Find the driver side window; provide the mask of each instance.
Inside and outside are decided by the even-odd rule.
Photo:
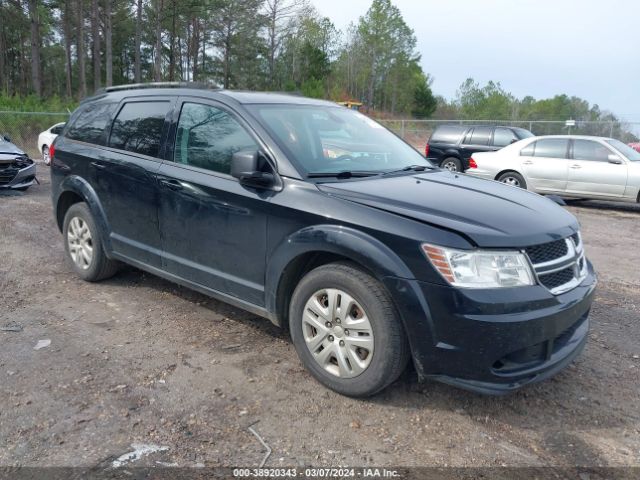
[[[197,167],[230,175],[231,169],[231,160],[234,153],[243,150],[258,150],[258,145],[247,131],[227,112],[221,109],[207,105],[192,103],[184,103],[179,119],[174,154],[174,162]]]

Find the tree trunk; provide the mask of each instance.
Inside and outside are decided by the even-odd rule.
[[[157,82],[161,81],[162,75],[161,69],[162,53],[162,37],[161,18],[161,14],[163,6],[163,0],[156,0],[156,21],[155,34],[156,38],[155,49],[154,76],[154,80]]]
[[[92,0],[91,20],[92,28],[92,33],[93,51],[92,55],[93,65],[94,89],[96,91],[101,87],[101,73],[100,36],[99,13],[99,9],[98,0]]]
[[[142,17],[142,0],[137,0],[136,24],[135,35],[135,49],[134,56],[135,68],[134,66],[135,71],[134,75],[136,84],[141,82],[141,51],[140,53],[141,45]]]
[[[193,27],[192,40],[193,48],[192,53],[193,59],[192,68],[192,81],[196,81],[198,73],[198,59],[200,43],[200,24],[198,19],[194,17],[193,22]]]
[[[79,72],[79,95],[80,99],[86,97],[87,91],[85,64],[85,52],[84,29],[84,0],[77,0],[77,56]]]
[[[111,6],[111,0],[104,0],[105,16],[105,51],[106,85],[108,87],[113,85],[113,63],[112,40],[112,29]]]
[[[176,59],[175,51],[176,35],[176,0],[171,0],[172,6],[172,21],[170,37],[169,62],[169,81],[175,81]]]
[[[66,91],[66,95],[69,99],[72,95],[72,67],[71,44],[72,39],[71,28],[71,23],[70,2],[66,1],[64,7],[63,28],[63,32],[65,47],[65,71]]]
[[[37,96],[42,96],[42,82],[40,56],[40,44],[41,40],[40,35],[40,21],[38,11],[38,4],[37,0],[29,0],[28,5],[30,22],[31,38],[31,69],[32,87]]]

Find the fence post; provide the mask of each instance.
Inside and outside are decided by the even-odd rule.
[[[405,138],[405,119],[401,120],[401,138]]]
[[[612,120],[610,123],[610,137],[613,137],[614,122]]]
[[[529,131],[532,132],[532,123],[530,120],[529,125]]]

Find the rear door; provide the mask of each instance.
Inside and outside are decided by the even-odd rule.
[[[468,131],[463,140],[460,149],[461,154],[464,160],[465,166],[468,165],[468,161],[474,152],[481,152],[494,151],[497,149],[489,143],[493,133],[493,127],[474,127]]]
[[[593,140],[581,139],[572,139],[571,158],[569,162],[567,193],[589,196],[608,197],[622,197],[625,191],[628,172],[628,166],[615,152],[602,143]],[[610,163],[609,159],[610,155],[618,157],[621,163]]]
[[[562,193],[566,190],[568,178],[568,158],[569,140],[564,138],[543,138],[529,144],[521,150],[520,154],[521,158],[521,164],[525,172],[530,189],[543,193]]]
[[[103,205],[111,230],[111,240],[114,251],[126,257],[154,267],[161,267],[161,259],[159,254],[161,247],[157,215],[158,197],[158,188],[155,176],[161,164],[161,146],[167,133],[169,114],[175,101],[175,97],[146,97],[142,99],[136,98],[124,99],[120,104],[109,134],[107,147],[90,163],[93,173],[94,185]]]

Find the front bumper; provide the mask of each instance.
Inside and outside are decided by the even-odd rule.
[[[29,187],[35,182],[36,170],[36,164],[33,160],[26,158],[20,158],[11,163],[0,163],[0,189],[16,189]]]
[[[542,286],[483,290],[462,289],[410,280],[388,278],[385,283],[392,293],[402,316],[410,341],[415,366],[421,379],[431,378],[477,392],[489,394],[507,393],[528,384],[546,379],[563,369],[582,351],[587,340],[589,325],[588,317],[597,281],[592,267],[589,263],[587,276],[580,285],[568,292],[555,296]]]

